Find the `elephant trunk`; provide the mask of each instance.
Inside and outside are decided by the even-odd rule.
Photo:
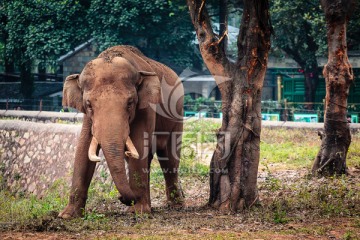
[[[125,142],[126,137],[123,141],[120,137],[115,138],[113,134],[112,136],[108,137],[105,141],[101,143],[101,147],[103,151],[112,177],[116,187],[121,195],[120,200],[123,203],[128,206],[135,204],[139,197],[134,194],[130,187],[129,183],[127,179],[124,156],[125,158]]]

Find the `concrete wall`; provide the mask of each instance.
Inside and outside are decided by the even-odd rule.
[[[14,120],[0,120],[0,171],[2,179],[6,186],[13,192],[24,192],[42,196],[51,184],[58,179],[64,179],[70,185],[74,159],[77,141],[81,130],[81,125],[52,123],[44,123]],[[105,176],[110,176],[105,163],[97,163],[96,180],[111,181],[110,177],[105,179],[99,177],[100,173],[106,170]]]
[[[65,177],[67,181],[69,181],[75,149],[77,139],[79,134],[80,126],[73,125],[36,123],[16,120],[10,121],[0,120],[0,149],[1,153],[0,162],[2,174],[7,186],[13,191],[21,191],[33,193],[37,195],[42,195],[47,188],[57,179]]]

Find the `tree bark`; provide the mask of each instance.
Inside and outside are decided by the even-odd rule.
[[[323,74],[326,81],[326,85],[324,133],[319,133],[322,139],[321,148],[315,160],[312,170],[313,174],[324,176],[338,174],[343,174],[347,172],[346,162],[346,158],[351,139],[350,129],[347,120],[347,100],[350,85],[354,80],[352,68],[349,62],[347,53],[346,36],[346,27],[349,17],[354,6],[354,1],[350,0],[322,0],[321,4],[324,11],[327,27],[328,55],[328,61],[323,70]]]
[[[270,48],[270,36],[272,31],[269,14],[269,4],[267,0],[244,0],[243,15],[238,38],[238,58],[235,63],[230,62],[221,43],[224,39],[225,35],[216,36],[213,32],[204,0],[187,0],[192,21],[194,25],[199,42],[199,46],[204,62],[215,79],[221,93],[223,118],[221,127],[217,135],[218,141],[210,166],[210,190],[209,205],[224,211],[236,211],[253,205],[258,200],[257,180],[260,146],[261,118],[261,96],[268,58],[268,52]]]

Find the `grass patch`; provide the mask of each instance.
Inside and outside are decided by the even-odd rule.
[[[54,211],[59,212],[67,203],[67,187],[62,180],[57,180],[49,189],[45,195],[40,199],[32,195],[27,196],[22,193],[13,194],[3,188],[0,192],[0,222],[7,223],[15,223],[24,224],[30,220],[35,219],[39,219],[49,214]]]
[[[259,208],[262,213],[266,213],[268,221],[272,221],[275,223],[287,223],[290,219],[295,220],[303,220],[320,217],[351,217],[356,216],[360,217],[360,186],[354,178],[343,176],[327,178],[310,178],[306,176],[289,179],[280,179],[269,173],[264,182],[260,183],[260,191],[263,195],[263,199],[262,206]]]
[[[347,218],[352,223],[341,232],[338,238],[351,239],[357,238],[360,227],[360,176],[326,178],[309,178],[305,173],[311,166],[320,146],[320,141],[316,131],[310,130],[262,129],[260,158],[261,168],[259,182],[260,204],[248,211],[232,215],[223,215],[219,212],[200,207],[206,204],[208,197],[209,178],[208,180],[209,165],[195,159],[196,153],[193,148],[197,142],[209,145],[215,141],[215,135],[220,123],[201,120],[186,122],[179,173],[188,206],[183,210],[173,210],[163,207],[166,200],[164,177],[158,161],[154,160],[151,166],[150,181],[154,213],[150,215],[126,215],[121,211],[125,208],[117,199],[118,193],[113,183],[107,181],[110,175],[106,172],[99,173],[101,179],[93,180],[89,190],[87,207],[84,218],[70,221],[64,221],[56,218],[57,213],[64,208],[68,200],[69,186],[59,179],[41,199],[19,193],[11,194],[4,187],[0,187],[0,228],[8,223],[15,229],[30,229],[35,225],[36,229],[73,232],[96,231],[108,231],[125,232],[129,235],[135,234],[137,239],[148,239],[149,234],[155,239],[181,238],[184,234],[191,239],[225,239],[250,238],[254,236],[264,236],[264,239],[272,239],[274,231],[268,232],[269,226],[278,230],[290,224],[326,219]],[[306,234],[327,237],[333,228],[319,225],[318,227],[306,226],[277,231],[277,235]],[[360,132],[352,135],[352,142],[348,155],[348,166],[360,168]],[[225,229],[232,229],[238,233],[216,233]],[[282,170],[290,170],[296,174],[290,175]],[[257,235],[250,233],[251,229],[257,229]],[[113,239],[111,234],[100,239]],[[254,227],[254,223],[260,223],[260,227]],[[4,185],[0,179],[0,186]]]
[[[195,143],[199,143],[216,142],[216,137],[215,135],[221,125],[221,123],[217,121],[207,120],[201,119],[199,120],[192,120],[186,121],[184,127],[183,142],[185,145]]]

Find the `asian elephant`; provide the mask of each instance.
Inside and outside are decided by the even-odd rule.
[[[151,212],[150,191],[149,187],[150,165],[153,154],[157,154],[165,178],[167,199],[169,206],[183,206],[183,196],[178,177],[179,159],[181,144],[183,105],[183,86],[176,73],[166,66],[143,55],[137,48],[129,46],[115,46],[104,51],[98,57],[87,64],[81,73],[68,76],[64,84],[63,95],[63,105],[75,108],[84,113],[82,128],[76,150],[71,190],[68,204],[58,216],[65,219],[81,216],[85,207],[88,190],[95,168],[98,152],[102,149],[110,172],[116,187],[120,194],[120,201],[129,206],[128,211]],[[128,175],[126,171],[125,160],[128,164]],[[132,147],[136,149],[134,154]]]

